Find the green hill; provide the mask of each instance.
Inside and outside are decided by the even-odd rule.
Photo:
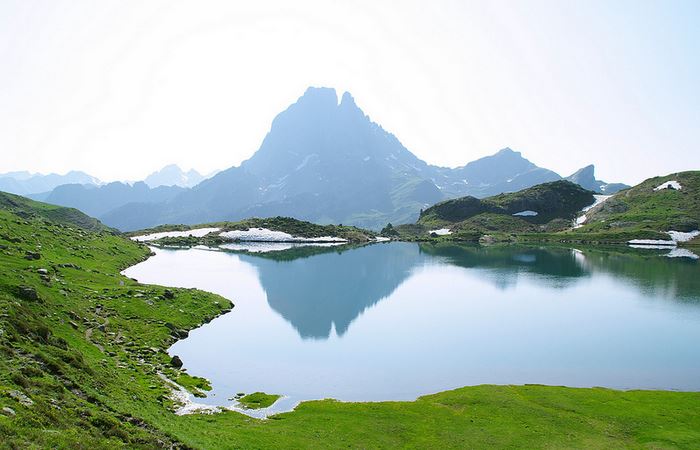
[[[479,235],[492,232],[506,232],[510,233],[560,230],[569,226],[580,210],[594,202],[593,193],[569,181],[561,180],[531,187],[517,192],[502,194],[482,199],[469,196],[441,202],[421,212],[416,226],[398,226],[397,231],[404,236],[421,236],[434,229],[447,228],[461,238],[478,237]]]
[[[63,207],[35,201],[29,199],[25,197],[20,196],[3,192],[0,192],[0,208],[4,210],[13,212],[16,215],[26,219],[35,217],[39,217],[62,224],[75,226],[85,230],[96,231],[104,231],[111,230],[99,221],[85,214],[74,208]]]
[[[673,230],[685,232],[700,229],[700,171],[687,171],[648,179],[632,188],[622,191],[587,213],[587,221],[579,231],[585,233],[618,232],[637,232],[643,234]],[[655,189],[673,180],[680,185],[680,189],[669,188],[663,189]]]

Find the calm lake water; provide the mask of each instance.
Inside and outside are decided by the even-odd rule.
[[[229,398],[240,392],[262,391],[286,396],[265,412],[286,411],[302,400],[329,398],[350,401],[400,400],[467,385],[540,383],[553,385],[700,390],[700,264],[695,259],[663,257],[660,250],[641,251],[621,248],[610,251],[556,248],[488,247],[402,243],[385,243],[350,249],[297,246],[281,252],[253,253],[199,249],[173,250],[155,249],[156,256],[125,271],[126,275],[147,283],[204,289],[231,299],[235,304],[233,311],[192,332],[169,351],[180,356],[190,374],[208,378],[214,387],[209,396],[197,402],[231,406]]]

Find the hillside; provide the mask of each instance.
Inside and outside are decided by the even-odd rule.
[[[583,226],[576,231],[580,233],[637,233],[641,236],[650,233],[655,233],[673,230],[687,232],[700,229],[700,171],[688,171],[651,178],[627,190],[620,192],[600,205],[590,210],[586,215],[587,219]]]
[[[3,192],[0,192],[0,209],[9,211],[18,216],[26,219],[41,218],[65,225],[75,226],[82,229],[92,231],[112,231],[105,226],[96,219],[88,216],[75,208],[68,208],[35,201],[29,199],[25,197],[20,196]]]
[[[561,180],[535,186],[513,193],[501,194],[483,199],[472,197],[465,197],[441,202],[423,211],[415,227],[396,227],[407,237],[411,235],[418,237],[435,229],[448,229],[457,234],[477,237],[490,232],[518,232],[551,231],[568,227],[580,210],[594,202],[593,193],[571,182]]]

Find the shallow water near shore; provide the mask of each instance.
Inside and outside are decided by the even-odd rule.
[[[504,246],[484,247],[447,244],[384,243],[355,248],[296,248],[274,252],[213,251],[208,249],[155,249],[156,255],[123,273],[142,282],[181,287],[194,287],[219,294],[234,301],[234,310],[191,332],[188,338],[174,344],[168,352],[179,355],[190,374],[210,379],[213,387],[207,398],[195,400],[202,404],[230,406],[236,393],[266,392],[285,396],[258,416],[289,410],[300,401],[327,398],[350,401],[411,400],[419,396],[467,385],[532,383],[583,387],[598,386],[622,389],[700,390],[700,323],[700,263],[688,258],[665,258],[663,252],[620,248],[611,250]]]

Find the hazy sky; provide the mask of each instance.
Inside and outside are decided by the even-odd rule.
[[[534,162],[565,175],[589,163],[596,163],[599,178],[633,183],[657,174],[700,167],[700,1],[564,1],[301,1],[57,1],[3,0],[0,4],[0,172],[25,169],[43,172],[79,169],[106,180],[138,179],[170,162],[205,172],[240,164],[258,148],[275,115],[299,97],[308,85],[327,86],[352,93],[359,106],[419,157],[433,164],[457,166],[510,145]]]

